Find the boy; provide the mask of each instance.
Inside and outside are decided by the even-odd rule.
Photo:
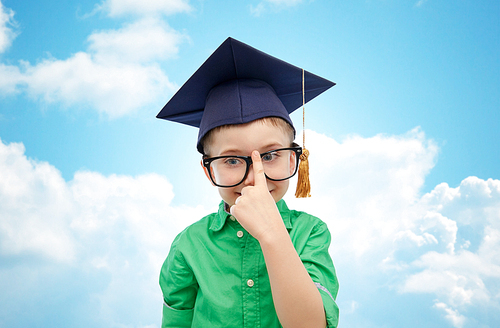
[[[303,95],[309,100],[331,87],[333,83],[309,73],[305,74],[306,90],[302,86],[302,70],[261,52],[229,37],[184,85],[159,113],[158,117],[199,127],[198,149],[203,155],[202,165],[208,179],[217,187],[222,198],[218,212],[207,216],[187,228],[176,237],[160,273],[160,283],[164,299],[162,327],[338,327],[338,308],[335,302],[338,286],[332,261],[328,253],[330,234],[325,224],[317,218],[302,212],[290,211],[282,199],[288,188],[289,178],[296,174],[302,149],[293,143],[296,132],[288,114],[302,105]]]

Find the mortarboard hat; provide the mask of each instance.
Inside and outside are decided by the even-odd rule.
[[[267,54],[239,41],[229,37],[214,52],[184,84],[158,114],[157,118],[165,119],[199,128],[197,148],[200,153],[204,153],[201,143],[202,139],[211,129],[221,126],[247,123],[265,117],[279,117],[285,120],[293,127],[289,114],[336,84]],[[296,197],[310,197],[309,169],[307,157],[309,152],[304,148],[299,167],[299,174],[296,193]]]
[[[311,73],[304,71],[300,68],[269,55],[239,41],[229,37],[214,52],[190,78],[184,84],[156,116],[156,117],[200,128],[199,130],[197,149],[200,153],[204,153],[200,142],[207,132],[216,127],[229,124],[241,124],[265,117],[281,117],[293,127],[289,114],[331,87],[336,84]],[[303,90],[303,78],[306,84]]]

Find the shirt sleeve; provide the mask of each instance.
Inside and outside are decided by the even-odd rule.
[[[162,328],[174,327],[176,328],[191,327],[194,309],[194,305],[198,289],[198,285],[191,269],[187,264],[183,255],[179,247],[179,243],[180,235],[174,241],[168,256],[162,267],[160,275],[160,286],[162,290],[164,300],[163,301]]]
[[[328,251],[331,239],[330,233],[325,223],[320,221],[311,231],[307,241],[299,255],[304,265],[320,293],[322,298],[326,316],[328,328],[334,328],[338,326],[339,310],[335,300],[337,296],[339,286],[332,259]]]

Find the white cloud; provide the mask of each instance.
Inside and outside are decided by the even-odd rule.
[[[0,62],[0,94],[12,94],[18,92],[18,85],[23,82],[23,76],[20,70],[17,66],[5,65]]]
[[[23,70],[23,80],[28,94],[34,98],[39,98],[49,103],[57,102],[69,106],[79,107],[86,105],[113,118],[119,117],[130,113],[155,101],[164,94],[172,91],[176,88],[157,65],[143,65],[130,63],[124,64],[113,62],[109,63],[103,62],[96,62],[89,53],[80,52],[66,60],[47,59],[34,66],[25,63]]]
[[[0,0],[0,53],[4,52],[11,46],[12,42],[18,33],[14,28],[18,26],[14,18],[14,11],[9,8],[4,7]]]
[[[297,5],[303,1],[301,0],[264,0],[255,5],[256,6],[251,5],[249,6],[251,14],[256,15],[254,16],[259,16],[270,9],[277,10],[279,10],[286,7],[291,7]]]
[[[192,10],[188,0],[149,0],[145,1],[131,0],[105,0],[99,7],[100,9],[108,12],[111,17],[130,15],[136,16],[137,15],[169,15],[177,13],[188,12]]]
[[[48,163],[28,159],[24,154],[24,145],[17,143],[5,144],[0,141],[0,251],[1,263],[10,263],[8,259],[17,259],[11,267],[0,266],[1,287],[9,303],[26,303],[21,289],[30,289],[30,295],[37,295],[55,276],[61,279],[50,293],[60,293],[59,299],[91,299],[84,306],[85,310],[69,309],[81,313],[97,302],[97,308],[94,313],[84,315],[85,320],[98,320],[101,327],[114,327],[127,326],[132,322],[154,325],[161,319],[161,293],[158,286],[158,278],[160,267],[176,234],[186,226],[209,212],[201,207],[192,208],[170,206],[173,195],[172,186],[165,177],[154,174],[147,174],[134,177],[113,175],[105,176],[95,172],[77,172],[69,183],[63,180],[59,171]],[[5,318],[16,314],[7,308],[0,310],[0,317]],[[69,287],[89,279],[89,284],[76,291]],[[11,286],[20,274],[23,278],[21,284]],[[44,307],[44,303],[35,305],[40,309]],[[133,308],[139,312],[125,310]],[[71,305],[56,304],[61,307]]]
[[[446,317],[457,327],[464,325],[465,316],[459,313],[470,308],[500,308],[500,181],[491,179],[483,180],[473,177],[468,177],[462,181],[459,187],[451,188],[446,184],[440,184],[431,192],[422,197],[419,205],[426,214],[422,216],[416,216],[414,220],[414,230],[415,234],[430,233],[439,241],[434,247],[424,249],[411,261],[407,261],[407,276],[402,281],[400,291],[406,293],[429,293],[438,296],[447,313]]]
[[[404,242],[405,241],[409,241],[413,243],[417,246],[420,247],[424,245],[431,244],[437,244],[438,240],[433,235],[426,232],[421,235],[418,235],[413,232],[409,230],[408,230],[397,232],[394,239],[396,242],[400,241]]]
[[[435,143],[425,138],[425,134],[417,128],[402,136],[388,136],[380,135],[370,138],[352,136],[340,143],[326,136],[307,131],[308,148],[311,153],[310,158],[312,193],[313,197],[305,201],[289,198],[291,202],[324,219],[331,225],[333,237],[339,242],[334,251],[334,256],[361,256],[376,255],[376,260],[382,260],[385,256],[380,250],[384,249],[388,252],[393,246],[394,235],[404,229],[411,207],[418,199],[420,189],[423,185],[425,176],[434,165],[438,149]],[[374,249],[373,244],[379,246]]]
[[[266,8],[265,4],[262,2],[261,2],[255,6],[251,5],[249,6],[250,12],[253,15],[258,17],[259,16],[263,13],[265,12]]]
[[[157,62],[171,58],[177,54],[179,44],[186,38],[160,20],[144,19],[125,26],[121,29],[95,32],[88,39],[90,45],[88,52],[79,52],[64,60],[49,58],[41,61],[35,65],[25,62],[21,62],[21,67],[1,65],[0,72],[4,73],[0,79],[0,89],[4,94],[24,90],[32,97],[50,103],[61,103],[66,106],[90,107],[111,118],[123,116],[148,105],[155,104],[165,99],[165,94],[171,93],[177,88],[169,80]]]
[[[459,328],[463,327],[464,323],[465,323],[466,319],[463,315],[461,315],[455,310],[451,308],[445,304],[440,302],[436,302],[434,306],[436,308],[445,312],[445,317],[452,323],[453,327]]]
[[[150,18],[145,18],[126,25],[118,30],[111,30],[96,32],[87,38],[90,43],[89,50],[94,55],[96,62],[112,63],[114,62],[145,63],[158,60],[164,60],[176,56],[178,52],[178,46],[186,37],[180,33],[174,30],[161,20]]]
[[[28,159],[24,154],[24,146],[19,143],[4,144],[0,139],[0,218],[1,253],[11,255],[34,252],[57,261],[71,261],[75,259],[75,253],[88,251],[100,253],[104,250],[96,246],[94,241],[92,247],[78,250],[83,240],[94,238],[104,232],[109,235],[102,242],[110,242],[110,237],[117,238],[113,243],[126,237],[149,252],[156,247],[167,244],[185,225],[195,220],[202,208],[176,208],[169,206],[174,196],[172,186],[165,177],[154,174],[146,174],[135,177],[111,175],[107,177],[95,172],[82,171],[76,172],[74,178],[69,183],[63,180],[59,171],[48,163]],[[108,267],[102,257],[91,258],[96,267]],[[178,221],[181,212],[184,218]],[[130,235],[124,236],[124,231]]]
[[[339,143],[328,137],[307,131],[308,147],[311,152],[310,159],[312,191],[313,197],[306,200],[295,200],[289,194],[287,199],[292,208],[300,208],[317,215],[328,223],[332,234],[332,255],[348,284],[354,284],[356,289],[363,288],[363,293],[377,297],[373,285],[375,281],[406,294],[428,294],[440,298],[440,303],[446,306],[445,316],[457,327],[468,324],[464,313],[480,313],[497,311],[500,301],[500,181],[490,179],[485,181],[474,177],[465,178],[459,187],[451,188],[446,184],[441,184],[423,197],[420,193],[425,177],[434,165],[438,151],[436,144],[426,138],[423,132],[418,128],[402,136],[389,136],[379,135],[371,138],[351,137]],[[349,294],[362,309],[364,300]]]
[[[7,146],[0,142],[0,254],[13,255],[26,252],[33,253],[39,253],[44,256],[62,261],[74,259],[74,245],[65,222],[70,204],[70,199],[65,184],[58,171],[47,163],[30,161],[24,155],[24,145],[13,143]]]

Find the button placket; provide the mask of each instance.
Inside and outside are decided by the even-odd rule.
[[[260,327],[260,292],[259,277],[260,259],[262,255],[258,241],[249,234],[245,233],[242,239],[246,239],[246,245],[243,252],[242,275],[242,286],[241,284],[243,298],[244,328],[251,328]]]

